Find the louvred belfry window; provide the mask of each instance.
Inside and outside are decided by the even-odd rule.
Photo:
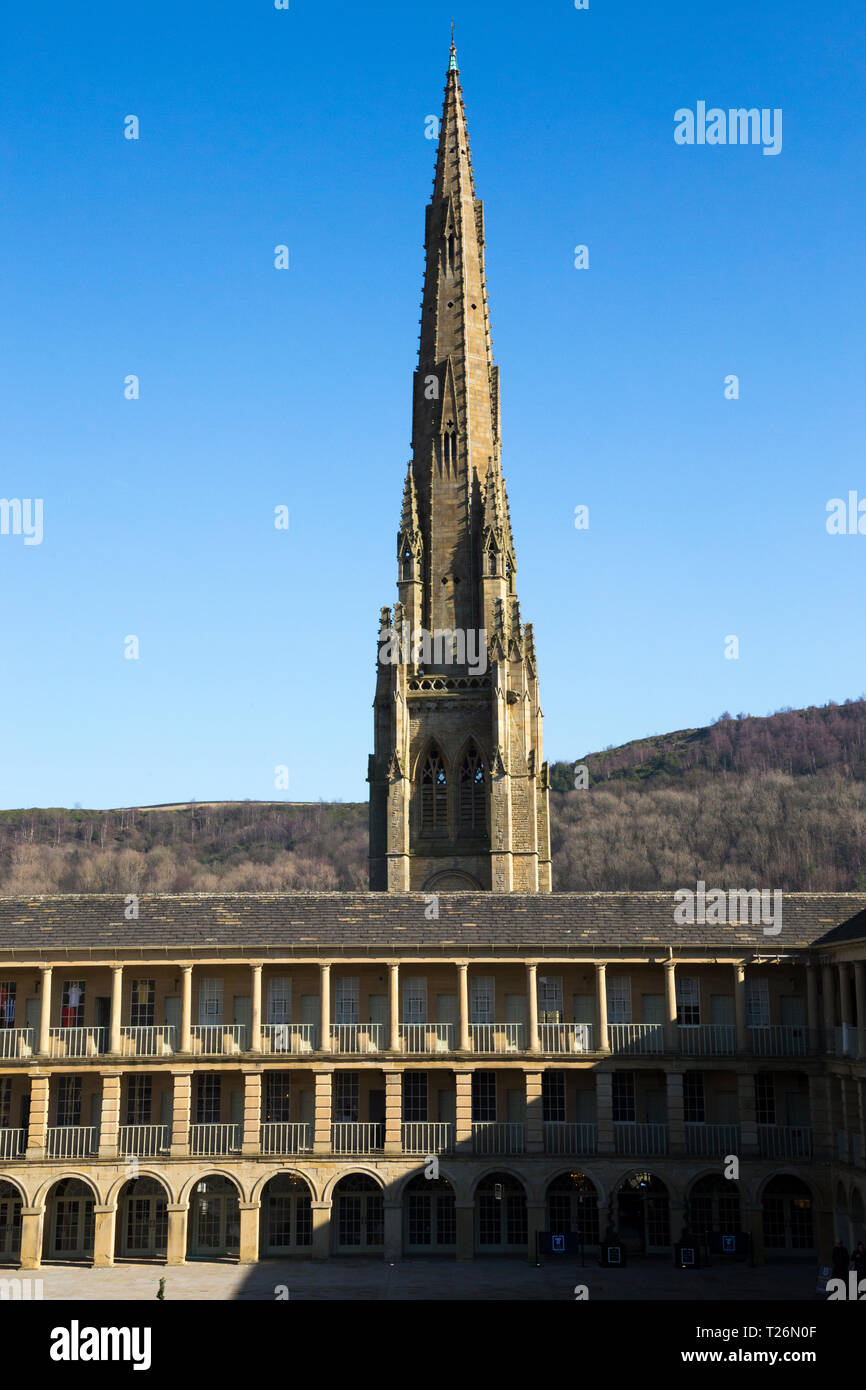
[[[484,767],[477,749],[473,744],[469,748],[461,766],[459,787],[460,803],[460,826],[480,830],[484,829],[486,820]]]
[[[447,828],[447,778],[440,754],[434,745],[430,750],[423,765],[421,779],[421,816],[422,830],[432,830],[440,828]]]

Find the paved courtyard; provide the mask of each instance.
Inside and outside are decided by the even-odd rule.
[[[388,1266],[380,1260],[358,1258],[326,1261],[268,1261],[252,1266],[216,1263],[196,1263],[168,1268],[150,1264],[120,1265],[107,1269],[49,1266],[19,1276],[42,1280],[45,1300],[147,1300],[155,1298],[161,1276],[166,1278],[166,1300],[274,1300],[279,1286],[286,1286],[290,1300],[573,1300],[575,1285],[586,1284],[590,1300],[649,1300],[704,1299],[815,1301],[816,1268],[810,1263],[776,1264],[757,1269],[745,1267],[714,1267],[691,1272],[677,1270],[668,1261],[639,1261],[623,1270],[602,1269],[589,1260],[583,1270],[575,1260],[535,1268],[519,1260],[478,1259],[470,1263],[415,1259]]]

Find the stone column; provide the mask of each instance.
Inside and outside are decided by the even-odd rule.
[[[400,1051],[399,1015],[399,963],[389,963],[389,1023],[387,1047],[390,1052]]]
[[[763,1216],[762,1205],[759,1203],[752,1205],[741,1203],[741,1211],[744,1228],[751,1238],[751,1263],[756,1266],[763,1266],[765,1262],[765,1256],[763,1238]]]
[[[817,1053],[819,1049],[819,1019],[817,977],[817,969],[813,962],[809,961],[806,967],[807,1007],[808,1049],[810,1053]]]
[[[392,1264],[400,1261],[402,1254],[402,1202],[385,1199],[384,1204],[384,1247],[383,1252],[385,1263]]]
[[[526,1153],[540,1155],[544,1153],[542,1071],[526,1071],[525,1076],[526,1100]]]
[[[468,962],[459,962],[457,966],[458,972],[458,1050],[466,1052],[471,1051],[471,1046],[469,1022],[469,997],[468,974]]]
[[[39,1035],[37,1042],[37,1052],[44,1057],[50,1054],[50,1031],[51,1015],[53,966],[40,966],[42,978],[41,989],[41,1001]]]
[[[319,1047],[320,1051],[331,1052],[331,1038],[330,1034],[331,1018],[330,1008],[331,1002],[331,980],[330,975],[331,967],[330,962],[323,962],[320,966],[320,1030]]]
[[[537,1241],[537,1234],[546,1229],[546,1204],[542,1201],[531,1202],[527,1199],[527,1259],[530,1264],[535,1266],[538,1262]]]
[[[611,1155],[615,1153],[615,1136],[613,1120],[612,1093],[612,1072],[595,1070],[596,1095],[597,1153]]]
[[[675,961],[668,960],[664,962],[665,978],[665,994],[666,1008],[665,1031],[665,1045],[668,1052],[675,1053],[679,1051],[678,1042],[676,990],[675,983]]]
[[[750,1051],[750,1042],[747,1025],[745,979],[745,962],[734,962],[734,993],[736,1036],[736,1052],[745,1053]]]
[[[854,965],[855,995],[857,1018],[857,1054],[860,1059],[866,1058],[866,976],[864,976],[864,962],[858,960]]]
[[[684,1115],[684,1073],[677,1071],[666,1072],[667,1118],[669,1150],[671,1157],[681,1157],[686,1155],[687,1151]]]
[[[260,1208],[260,1202],[239,1200],[240,1230],[239,1264],[257,1263],[259,1256]]]
[[[41,1267],[45,1208],[22,1206],[21,1213],[21,1242],[20,1265],[22,1270],[37,1269]]]
[[[472,1104],[471,1083],[472,1073],[468,1071],[455,1071],[456,1104],[455,1109],[455,1154],[464,1157],[471,1157],[473,1148],[472,1143]]]
[[[121,1089],[121,1073],[117,1071],[101,1072],[102,1088],[101,1113],[98,1141],[98,1159],[103,1160],[117,1159],[118,1154],[118,1134],[120,1115]]]
[[[606,984],[606,962],[595,962],[598,1027],[597,1051],[607,1055],[610,1051],[608,1031],[608,1022]]]
[[[470,1202],[465,1203],[455,1202],[456,1228],[456,1260],[461,1261],[471,1261],[474,1257],[474,1203]]]
[[[842,1037],[842,1048],[841,1055],[848,1055],[847,1050],[850,1038],[851,1013],[850,1002],[849,968],[847,962],[839,962],[837,966],[839,1005],[839,1021],[841,1025]]]
[[[810,1101],[810,1118],[813,1140],[813,1160],[818,1161],[831,1162],[835,1151],[835,1136],[832,1132],[832,1109],[830,1093],[830,1080],[829,1076],[809,1074],[808,1080]]]
[[[835,1055],[835,1018],[834,979],[832,967],[826,963],[822,968],[823,1007],[825,1038],[825,1055]]]
[[[116,1208],[99,1205],[94,1205],[94,1247],[93,1268],[100,1268],[108,1267],[114,1265],[115,1228]]]
[[[314,1078],[315,1089],[314,1098],[314,1138],[313,1151],[316,1156],[331,1156],[332,1090],[332,1070],[316,1071]]]
[[[759,1152],[759,1140],[756,1116],[755,1083],[755,1072],[748,1071],[737,1073],[740,1138],[739,1157],[756,1157]]]
[[[537,963],[527,963],[526,971],[529,1023],[529,1051],[538,1052],[540,1048],[539,1029],[537,979]]]
[[[192,965],[183,965],[182,970],[182,1014],[180,1038],[180,1052],[187,1054],[191,1053],[191,1011],[192,989]]]
[[[244,1092],[243,1115],[242,1154],[247,1157],[257,1157],[261,1152],[262,1075],[259,1070],[251,1068],[243,1068]]]
[[[30,1106],[26,1153],[25,1157],[27,1162],[37,1161],[46,1157],[46,1150],[49,1102],[49,1077],[30,1073]]]
[[[251,967],[251,1029],[249,1047],[251,1052],[258,1053],[262,1052],[262,973],[263,967],[261,963],[254,963]]]
[[[385,1118],[384,1151],[385,1157],[402,1157],[402,1136],[401,1132],[402,1116],[402,1073],[395,1071],[385,1073]]]
[[[323,1201],[311,1200],[312,1216],[312,1258],[319,1260],[327,1259],[329,1255],[329,1243],[330,1221],[332,1206],[331,1201]]]
[[[188,1209],[186,1205],[168,1203],[166,1208],[167,1212],[167,1249],[166,1264],[170,1266],[185,1264],[186,1260],[188,1213]]]
[[[173,1078],[173,1099],[171,1157],[189,1157],[190,1149],[190,1135],[192,1070],[178,1070],[172,1072]]]
[[[119,964],[111,965],[111,977],[110,1019],[108,1052],[114,1056],[118,1056],[121,1051],[121,1041],[123,966]]]

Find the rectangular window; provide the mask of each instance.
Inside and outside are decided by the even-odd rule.
[[[2,1077],[0,1080],[0,1128],[8,1128],[10,1120],[11,1096],[11,1077]]]
[[[471,1022],[475,1024],[489,1024],[495,1022],[494,1011],[495,989],[494,977],[473,977],[471,981]]]
[[[563,1002],[562,985],[562,977],[547,977],[538,977],[538,1007],[540,1023],[560,1023],[562,1019]]]
[[[772,1074],[759,1072],[755,1077],[756,1122],[760,1124],[776,1124],[776,1117],[774,1083]]]
[[[0,981],[0,1029],[14,1027],[15,1019],[16,982],[11,980]]]
[[[496,1073],[487,1071],[477,1071],[472,1074],[472,1102],[471,1118],[474,1123],[495,1122],[496,1118]]]
[[[565,1085],[565,1076],[563,1072],[557,1071],[543,1071],[542,1076],[542,1117],[544,1123],[564,1122],[566,1118]]]
[[[675,982],[677,1014],[677,1023],[684,1026],[693,1026],[700,1024],[699,982],[697,978],[691,977],[677,977]]]
[[[428,1118],[428,1078],[426,1072],[406,1072],[403,1076],[403,1121],[408,1122],[426,1122]]]
[[[359,1079],[357,1073],[349,1073],[344,1072],[334,1074],[334,1117],[336,1123],[359,1123]]]
[[[403,1024],[412,1024],[423,1023],[427,1021],[427,983],[425,977],[406,977],[403,982]]]
[[[290,1084],[291,1074],[287,1072],[267,1072],[266,1077],[265,1106],[265,1121],[271,1123],[288,1123],[290,1119]]]
[[[689,1123],[704,1123],[706,1119],[704,1081],[703,1073],[690,1071],[684,1073],[683,1084],[684,1106],[684,1122]]]
[[[291,1023],[291,977],[275,977],[268,980],[267,1001],[267,1023],[274,1025],[286,1025]]]
[[[58,1079],[56,1115],[56,1123],[57,1127],[78,1126],[81,1122],[81,1103],[82,1081],[81,1076],[60,1076]]]
[[[61,1026],[71,1028],[84,1026],[85,992],[85,982],[80,981],[64,981],[61,994]]]
[[[608,1024],[623,1024],[632,1022],[631,1009],[631,981],[629,976],[608,976],[607,983]]]
[[[208,977],[201,979],[199,987],[199,1026],[218,1025],[222,1023],[223,1009],[223,982],[221,978]]]
[[[150,1027],[154,1026],[155,1008],[155,980],[132,979],[131,984],[130,1011],[130,1025],[134,1027]]]
[[[770,1023],[768,980],[764,977],[745,981],[746,1021],[748,1027],[769,1027]]]
[[[221,1120],[221,1076],[217,1073],[202,1073],[197,1076],[195,1120],[196,1124],[219,1124]]]
[[[125,1124],[130,1125],[149,1125],[151,1121],[152,1087],[152,1077],[146,1074],[142,1075],[133,1073],[128,1076],[127,1088]]]
[[[614,1122],[635,1122],[636,1116],[634,1074],[629,1072],[614,1072],[612,1078],[612,1109]]]
[[[338,1025],[350,1025],[358,1023],[359,978],[355,977],[337,977],[334,984],[334,1022]]]

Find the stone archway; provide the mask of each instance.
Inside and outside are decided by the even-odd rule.
[[[169,1196],[163,1183],[148,1174],[125,1182],[118,1195],[118,1210],[115,1239],[115,1255],[116,1259],[147,1260],[165,1260],[167,1253],[168,1222],[167,1208]]]
[[[67,1177],[56,1182],[49,1190],[46,1202],[46,1215],[43,1239],[43,1259],[54,1262],[92,1262],[94,1255],[95,1213],[96,1195],[92,1187],[81,1178]]]
[[[266,1182],[261,1192],[260,1235],[260,1249],[262,1256],[312,1255],[313,1241],[312,1193],[308,1182],[300,1175],[287,1171],[275,1175]]]
[[[21,1214],[23,1202],[19,1189],[8,1181],[0,1180],[0,1264],[15,1264],[19,1262],[21,1246]]]
[[[232,1180],[222,1174],[212,1173],[195,1182],[190,1195],[188,1241],[188,1257],[194,1259],[238,1259],[240,1251],[240,1217],[238,1188]]]

